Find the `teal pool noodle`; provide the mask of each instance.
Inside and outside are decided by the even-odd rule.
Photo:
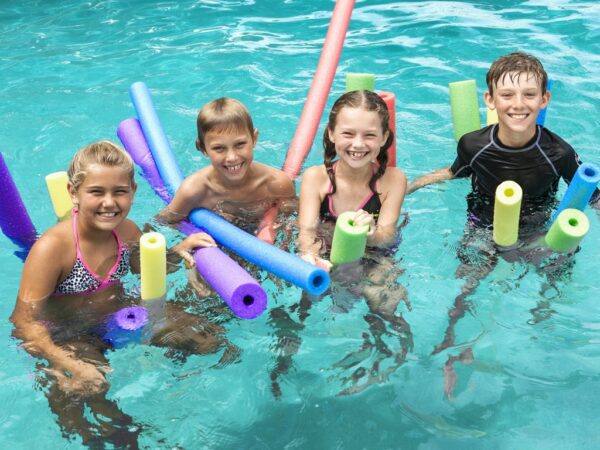
[[[297,257],[261,240],[250,234],[238,228],[218,215],[206,209],[197,209],[190,212],[189,219],[193,224],[205,230],[219,243],[239,255],[243,258],[285,280],[300,287],[313,295],[321,295],[328,287],[330,282],[329,273]]]
[[[588,204],[593,194],[595,189],[600,181],[600,168],[594,164],[588,163],[583,163],[578,168],[570,183],[568,188],[552,218],[553,223],[561,212],[566,209],[571,208],[583,211]]]
[[[481,129],[481,123],[479,111],[479,103],[477,93],[477,88],[475,80],[466,80],[462,81],[449,83],[449,87],[452,119],[455,140],[458,142],[463,135],[469,132]]]
[[[183,176],[178,166],[166,135],[164,132],[153,104],[151,96],[147,86],[144,82],[134,82],[130,88],[129,93],[147,142],[152,152],[157,167],[163,181],[172,197],[173,197],[183,180]]]
[[[545,122],[547,107],[546,107],[539,112],[536,122],[537,125],[539,125],[543,126]],[[547,84],[546,91],[550,91],[554,80],[548,79]]]
[[[330,253],[330,262],[336,265],[353,262],[359,260],[364,255],[367,241],[367,234],[369,230],[369,225],[362,225],[358,226],[353,223],[353,218],[356,212],[351,211],[340,214],[337,219]]]

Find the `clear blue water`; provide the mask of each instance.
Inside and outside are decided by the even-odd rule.
[[[393,365],[382,346],[364,346],[364,333],[372,340],[373,331],[365,320],[369,307],[360,299],[342,309],[328,296],[314,302],[302,326],[293,307],[302,297],[297,287],[268,285],[270,297],[269,311],[253,321],[224,321],[228,339],[242,350],[237,363],[213,369],[221,353],[191,357],[179,364],[154,347],[138,345],[108,353],[112,368],[108,396],[144,427],[138,442],[146,448],[428,448],[508,448],[583,449],[600,447],[600,290],[598,286],[600,222],[596,211],[587,211],[592,226],[570,272],[555,288],[542,293],[545,277],[526,263],[501,261],[470,298],[473,306],[456,325],[456,345],[432,356],[448,325],[448,314],[462,283],[453,276],[458,263],[456,253],[464,228],[467,180],[428,188],[407,198],[404,209],[411,217],[395,260],[404,271],[397,281],[407,289],[412,310],[403,303],[397,309],[411,329],[404,337],[386,323],[381,341],[395,352],[402,337],[407,352],[402,365],[356,394],[336,395],[352,384],[343,380],[380,361],[382,370]],[[249,107],[261,134],[256,159],[281,167],[316,66],[333,5],[333,1],[143,1],[125,0],[70,2],[48,1],[2,2],[0,14],[0,146],[37,228],[43,231],[55,222],[44,184],[45,174],[65,169],[74,150],[100,138],[115,139],[116,124],[133,114],[127,92],[130,83],[143,79],[149,86],[178,160],[186,174],[207,163],[194,148],[196,109],[216,96],[237,97]],[[454,2],[404,2],[376,0],[357,2],[327,108],[343,90],[345,72],[377,73],[377,89],[394,92],[397,98],[398,164],[411,178],[451,163],[454,152],[447,83],[474,77],[482,95],[485,73],[493,58],[513,50],[525,50],[540,57],[554,83],[546,125],[571,143],[586,161],[600,163],[597,151],[600,101],[600,8],[595,1],[557,0]],[[11,315],[23,264],[13,255],[14,245],[0,236],[1,297],[0,314],[0,440],[8,448],[81,448],[80,438],[64,438],[35,375],[35,362],[11,336]],[[141,225],[163,205],[141,179],[132,218]],[[287,350],[291,356],[289,370],[280,376],[281,398],[273,397],[270,374]],[[474,359],[453,362],[456,384],[450,397],[444,393],[444,382],[452,377],[447,364],[469,349]],[[352,368],[335,363],[363,347]],[[319,164],[322,157],[317,143],[306,164]],[[183,271],[169,276],[174,286],[183,283]],[[277,319],[289,315],[293,322]]]

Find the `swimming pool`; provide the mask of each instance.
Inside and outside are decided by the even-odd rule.
[[[502,261],[471,297],[472,309],[456,324],[456,345],[432,356],[448,325],[448,313],[462,283],[453,276],[458,263],[456,251],[463,233],[467,180],[421,190],[406,199],[404,209],[411,217],[396,258],[412,309],[403,303],[397,308],[410,328],[402,335],[386,326],[377,345],[364,300],[336,305],[328,295],[313,303],[302,323],[293,307],[302,295],[296,287],[278,288],[268,281],[269,311],[253,321],[231,320],[223,322],[229,340],[242,350],[237,363],[214,369],[221,353],[192,357],[177,363],[155,347],[138,345],[111,352],[110,399],[143,426],[139,446],[170,448],[592,448],[600,447],[598,405],[600,401],[600,290],[598,286],[600,221],[596,212],[586,211],[592,225],[569,275],[540,295],[545,278],[527,264]],[[333,8],[331,1],[125,1],[59,2],[54,0],[0,5],[0,112],[0,146],[38,230],[45,230],[55,221],[42,178],[49,172],[65,169],[73,151],[98,138],[115,139],[116,124],[133,114],[126,90],[133,81],[144,80],[152,90],[157,109],[184,173],[207,162],[194,148],[196,109],[216,96],[234,96],[248,105],[260,134],[255,158],[280,167],[299,118]],[[539,55],[554,83],[546,125],[573,145],[585,161],[600,163],[597,152],[600,75],[600,6],[591,1],[403,2],[357,1],[328,105],[343,91],[345,72],[377,73],[377,89],[395,92],[397,102],[398,164],[411,178],[451,163],[454,153],[447,84],[474,77],[482,95],[486,70],[493,58],[517,49]],[[12,325],[8,320],[14,306],[22,265],[11,242],[0,237],[3,299],[0,311],[0,439],[10,448],[81,448],[79,439],[65,440],[34,375],[36,362],[10,337]],[[358,367],[392,366],[383,348],[398,349],[400,337],[407,352],[401,365],[387,377],[352,395],[339,395]],[[140,177],[132,218],[141,225],[163,205]],[[271,387],[271,373],[280,364],[291,365],[278,378],[281,396],[276,400]],[[321,162],[318,137],[306,165]],[[457,376],[450,399],[444,392],[444,383]],[[339,362],[357,350],[356,360]],[[182,273],[168,276],[177,286]],[[472,350],[473,361],[463,352]]]

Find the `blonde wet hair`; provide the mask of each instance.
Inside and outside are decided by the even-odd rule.
[[[197,148],[203,152],[206,152],[204,140],[205,135],[210,131],[219,131],[225,133],[232,131],[247,131],[252,137],[255,130],[251,116],[248,110],[240,101],[230,98],[223,97],[212,101],[203,106],[199,112],[197,118],[197,130],[198,134],[197,143]]]
[[[88,145],[77,152],[74,156],[67,171],[70,183],[76,191],[77,191],[86,178],[90,165],[98,165],[110,167],[118,167],[124,169],[129,176],[132,185],[134,185],[134,172],[135,170],[133,161],[129,154],[112,142],[107,140],[103,140]]]

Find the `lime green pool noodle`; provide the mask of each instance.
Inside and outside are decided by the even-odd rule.
[[[501,183],[496,189],[493,222],[493,238],[495,243],[500,246],[510,246],[516,243],[518,239],[520,212],[522,197],[522,189],[515,181],[508,180]]]
[[[140,258],[141,280],[141,296],[143,300],[155,299],[164,296],[166,292],[166,241],[162,234],[156,232],[144,233],[140,238]]]
[[[589,221],[586,215],[581,211],[571,208],[563,210],[552,224],[545,237],[545,243],[551,249],[557,252],[570,252],[576,249],[589,230]]]
[[[54,211],[58,219],[61,221],[69,217],[73,208],[73,204],[67,188],[68,180],[68,175],[66,171],[62,171],[49,174],[45,177],[47,187],[52,203]]]
[[[331,249],[330,260],[334,265],[347,263],[355,261],[359,259],[364,255],[369,227],[368,225],[362,225],[358,226],[353,223],[353,218],[356,212],[351,211],[339,214],[336,224]]]
[[[367,73],[348,73],[346,76],[346,92],[357,90],[366,90],[374,92],[375,88],[375,75]]]
[[[449,83],[449,87],[451,108],[452,120],[455,140],[458,142],[461,137],[466,133],[480,129],[481,125],[479,110],[479,103],[477,93],[477,88],[475,80],[467,80],[463,81]]]

